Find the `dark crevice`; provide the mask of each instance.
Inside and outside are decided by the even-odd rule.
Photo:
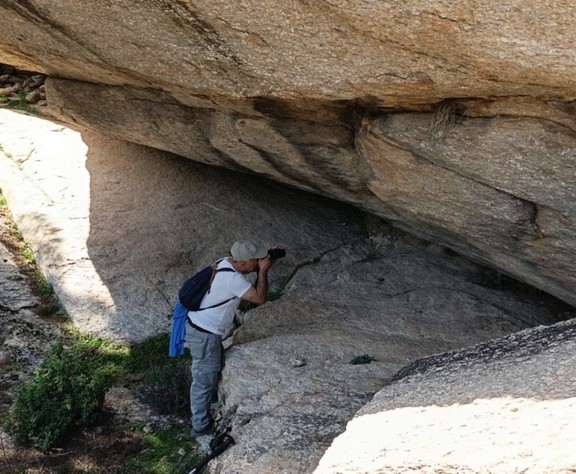
[[[461,350],[453,351],[420,359],[408,365],[395,374],[390,381],[392,383],[428,373],[434,371],[435,378],[444,368],[448,371],[456,369],[461,371],[464,366],[479,363],[487,364],[501,360],[505,360],[510,357],[516,360],[522,357],[528,357],[540,354],[557,344],[576,339],[576,319],[563,324],[557,324],[540,328],[535,328],[530,331],[507,336]]]

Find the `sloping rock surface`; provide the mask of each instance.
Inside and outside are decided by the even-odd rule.
[[[212,472],[243,473],[279,473],[312,472],[333,437],[342,432],[345,422],[361,407],[402,367],[425,356],[472,345],[477,341],[493,339],[548,321],[531,303],[520,303],[515,297],[478,286],[475,266],[434,246],[409,238],[387,227],[372,230],[381,236],[380,245],[364,243],[343,247],[325,255],[314,265],[300,270],[280,300],[247,313],[245,323],[234,337],[235,345],[230,351],[223,377],[221,396],[225,399],[237,444],[226,454],[214,461]],[[378,433],[373,445],[385,448],[386,433]],[[353,459],[358,455],[339,445],[335,451]],[[339,465],[325,472],[339,472]]]
[[[0,390],[0,404],[2,411],[12,403],[13,395],[9,389],[26,380],[43,359],[51,343],[61,336],[59,330],[39,317],[33,310],[40,302],[34,295],[30,287],[26,276],[19,268],[12,252],[3,242],[13,241],[11,225],[5,214],[0,211]],[[0,435],[4,444],[6,435],[0,426]]]
[[[67,77],[109,84],[126,84],[163,89],[186,96],[188,91],[222,98],[261,97],[293,97],[344,100],[369,98],[385,104],[433,102],[444,97],[536,96],[574,100],[574,4],[567,0],[536,1],[528,8],[516,0],[507,0],[496,4],[487,0],[459,2],[413,0],[400,4],[390,2],[339,0],[327,2],[290,1],[265,3],[255,0],[233,3],[223,0],[154,0],[147,2],[120,0],[106,8],[89,0],[78,0],[72,9],[66,1],[54,0],[42,2],[7,0],[2,3],[0,46],[2,61],[31,69],[41,66],[49,75],[58,75],[65,70]]]
[[[8,0],[0,4],[0,61],[50,75],[45,92],[51,111],[71,123],[83,125],[113,137],[164,150],[198,161],[251,173],[346,202],[387,219],[418,236],[442,244],[575,304],[574,194],[576,67],[574,52],[576,6],[569,0],[533,1],[528,8],[517,0],[448,2],[412,0],[403,3],[341,0],[326,2],[295,1],[263,3],[252,0],[242,2],[162,0],[147,1],[121,0],[106,8],[87,0],[70,3],[54,0],[41,2]]]
[[[180,282],[195,268],[226,252],[231,240],[244,237],[283,244],[289,252],[271,271],[272,289],[284,289],[280,298],[245,314],[243,327],[234,335],[222,381],[219,408],[222,424],[231,424],[237,444],[210,465],[213,472],[313,472],[332,440],[344,430],[347,423],[400,368],[423,357],[475,344],[556,320],[538,300],[480,285],[482,268],[440,246],[411,237],[374,217],[365,218],[355,209],[327,199],[274,185],[247,175],[234,175],[147,148],[110,139],[91,130],[80,133],[61,124],[4,110],[0,112],[2,150],[0,184],[18,225],[75,324],[84,331],[121,340],[136,341],[169,328],[169,314]]]
[[[48,80],[48,90],[54,109],[68,121],[81,123],[116,137],[166,150],[191,159],[244,172],[256,173],[279,182],[344,201],[383,217],[415,235],[438,242],[487,265],[497,268],[575,305],[576,249],[572,238],[575,228],[576,122],[575,108],[541,102],[496,105],[482,101],[471,101],[457,106],[445,104],[428,113],[378,113],[360,118],[346,106],[326,105],[310,112],[301,103],[271,104],[244,111],[225,112],[208,108],[189,108],[164,95],[139,89],[113,88],[60,80]],[[515,115],[511,117],[490,117],[491,114]]]
[[[278,243],[288,249],[288,256],[276,266],[271,277],[271,290],[279,289],[300,264],[347,243],[360,239],[361,215],[355,209],[312,195],[307,195],[245,175],[237,175],[198,165],[171,155],[119,141],[91,132],[81,133],[56,123],[0,109],[0,142],[7,157],[0,161],[0,184],[20,229],[36,255],[40,267],[54,286],[75,323],[80,329],[115,339],[138,341],[170,327],[171,306],[176,302],[178,288],[191,274],[220,257],[226,256],[232,241],[245,238],[268,244]]]
[[[576,367],[576,322],[574,320],[549,327],[539,327],[470,348],[420,360],[406,367],[358,413],[348,425],[345,433],[336,439],[321,460],[314,474],[343,473],[463,473],[493,473],[498,474],[522,472],[529,474],[568,473],[576,470],[576,455],[572,447],[576,441],[576,434],[572,421],[576,415],[575,381]]]

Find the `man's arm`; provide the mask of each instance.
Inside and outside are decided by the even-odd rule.
[[[241,299],[254,304],[257,306],[264,304],[267,300],[268,292],[268,272],[273,262],[273,261],[269,256],[259,260],[258,276],[254,285],[243,295]]]

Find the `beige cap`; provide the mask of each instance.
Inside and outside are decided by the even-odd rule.
[[[253,259],[257,259],[266,257],[268,253],[268,249],[262,246],[253,243],[248,241],[238,241],[233,244],[231,248],[230,253],[232,257],[235,261],[245,261]]]

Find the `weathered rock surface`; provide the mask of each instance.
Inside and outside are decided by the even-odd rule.
[[[180,282],[196,267],[225,252],[231,239],[247,236],[287,246],[288,254],[271,271],[272,289],[285,289],[280,299],[248,312],[228,354],[220,398],[223,421],[231,424],[237,444],[210,467],[217,472],[312,472],[332,440],[344,430],[347,423],[400,368],[422,357],[468,346],[556,320],[537,300],[525,300],[513,294],[483,287],[477,265],[435,244],[413,238],[374,217],[363,219],[355,208],[275,185],[247,175],[234,175],[147,148],[110,139],[93,131],[80,133],[56,123],[5,110],[0,112],[0,140],[5,156],[0,162],[0,184],[22,233],[72,319],[81,330],[121,340],[139,340],[169,328],[169,312]],[[350,364],[358,358],[370,364]]]
[[[420,1],[398,4],[377,1],[289,2],[279,3],[169,0],[144,2],[121,0],[108,9],[86,0],[70,5],[56,0],[38,3],[9,0],[0,5],[0,61],[50,75],[46,92],[51,109],[69,122],[82,124],[116,138],[166,150],[201,162],[253,173],[353,204],[394,222],[398,227],[449,247],[575,304],[574,201],[576,65],[576,32],[572,25],[576,8],[570,0],[536,1],[527,8],[516,0],[468,2]]]
[[[427,234],[427,223],[431,223],[444,234],[442,240],[451,242],[452,246],[481,261],[490,262],[533,285],[552,292],[567,301],[574,300],[576,265],[576,245],[572,236],[576,219],[576,210],[570,203],[576,195],[576,122],[574,118],[569,125],[536,119],[509,117],[467,119],[458,124],[447,124],[441,138],[430,136],[430,118],[424,114],[397,114],[390,117],[364,121],[358,142],[367,166],[368,186],[377,196],[404,216],[420,234]],[[551,274],[559,277],[555,283],[549,282]]]
[[[269,183],[248,175],[236,175],[197,165],[177,157],[89,132],[82,134],[59,124],[0,109],[0,142],[7,157],[0,161],[0,184],[20,229],[36,256],[40,267],[54,287],[77,326],[83,330],[115,339],[138,341],[169,327],[171,307],[175,302],[178,288],[191,273],[227,254],[231,243],[242,237],[271,244],[277,243],[289,249],[287,257],[274,268],[270,289],[278,289],[301,262],[317,258],[320,254],[363,237],[360,232],[361,214],[353,208],[313,195],[307,195]]]
[[[203,162],[256,173],[274,180],[350,203],[383,217],[411,233],[446,245],[482,263],[500,269],[571,303],[575,303],[576,248],[571,237],[575,230],[575,211],[576,116],[558,106],[542,104],[542,114],[550,117],[464,117],[450,105],[443,105],[434,113],[399,113],[362,118],[354,131],[354,121],[343,107],[327,106],[313,112],[298,110],[299,105],[290,104],[275,113],[269,103],[263,115],[226,113],[213,109],[190,109],[165,96],[148,91],[88,85],[84,83],[49,80],[48,87],[53,106],[71,121],[94,127],[110,135],[166,150]],[[490,104],[469,102],[470,114],[481,114]],[[523,104],[532,113],[536,104]],[[86,109],[86,100],[94,105]]]
[[[30,308],[36,305],[38,302],[27,285],[22,283],[25,277],[20,271],[11,253],[5,245],[0,242],[0,308],[6,310],[15,312],[25,308]],[[3,236],[11,232],[7,223],[0,220],[0,233]]]
[[[22,107],[23,105],[34,104],[41,106],[46,106],[46,100],[45,87],[44,83],[46,76],[42,74],[29,75],[31,73],[24,73],[12,67],[0,64],[0,108],[5,107]]]
[[[467,349],[420,360],[406,367],[358,413],[348,425],[345,433],[336,439],[321,460],[314,474],[343,473],[410,473],[414,472],[455,474],[488,472],[499,474],[520,472],[532,474],[567,473],[576,469],[576,453],[570,448],[576,441],[576,434],[572,422],[576,414],[575,382],[576,362],[576,324],[574,320],[549,327],[540,327]]]
[[[380,229],[381,243],[377,246],[365,242],[338,249],[325,255],[312,266],[301,269],[288,286],[286,294],[280,300],[247,313],[244,325],[234,337],[235,347],[231,349],[223,376],[222,391],[238,443],[226,454],[213,462],[212,472],[243,473],[280,473],[311,472],[332,438],[342,432],[345,422],[402,367],[427,355],[473,345],[473,341],[488,340],[544,322],[548,319],[532,304],[519,304],[517,298],[478,286],[475,266],[434,246],[415,240],[385,227]],[[376,360],[366,365],[351,364],[352,360],[363,357]],[[378,446],[386,447],[386,435],[378,433]],[[340,446],[335,451],[343,453],[347,450]]]
[[[72,9],[66,2],[55,0],[40,3],[5,0],[1,7],[0,61],[28,69],[42,68],[49,74],[109,84],[127,84],[162,89],[185,96],[204,94],[222,98],[291,97],[348,100],[368,98],[384,105],[432,103],[446,97],[536,96],[574,101],[574,4],[567,0],[533,2],[529,9],[516,0],[509,0],[496,4],[487,0],[474,2],[420,1],[399,4],[370,1],[360,3],[349,0],[326,2],[293,1],[268,3],[250,0],[237,4],[223,0],[209,1],[156,0],[144,3],[134,0],[120,0],[108,9],[88,0],[78,0]]]

